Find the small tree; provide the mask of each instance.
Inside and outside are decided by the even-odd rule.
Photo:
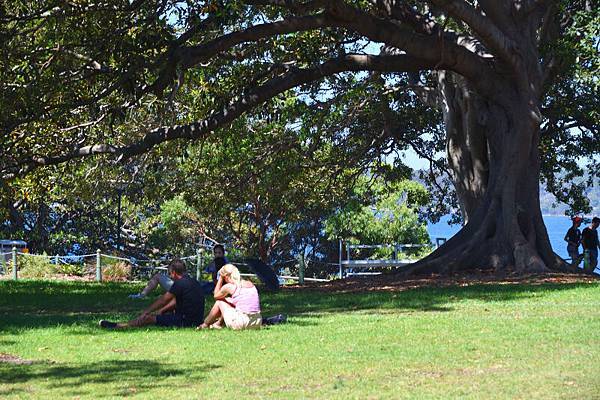
[[[386,186],[379,180],[369,183],[365,177],[355,190],[353,199],[345,206],[325,221],[325,232],[329,240],[335,240],[341,238],[351,243],[370,244],[430,244],[429,236],[425,225],[418,217],[418,210],[427,204],[429,197],[424,187],[416,182],[406,180]],[[386,251],[378,251],[377,255],[382,256]]]

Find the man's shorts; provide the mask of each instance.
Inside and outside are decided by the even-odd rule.
[[[202,321],[196,323],[192,321],[184,319],[182,314],[171,313],[167,314],[156,315],[156,325],[164,327],[193,327],[199,325]]]
[[[174,282],[173,281],[168,275],[164,274],[160,273],[162,274],[159,274],[158,279],[159,284],[165,291],[169,291],[172,286]]]

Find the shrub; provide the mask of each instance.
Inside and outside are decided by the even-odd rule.
[[[83,276],[85,272],[85,266],[82,264],[57,264],[59,265],[55,265],[55,269],[56,273],[72,276]]]
[[[103,280],[110,281],[126,281],[130,277],[132,268],[130,264],[126,262],[121,261],[119,262],[113,263],[103,266],[102,271],[102,276]]]
[[[23,278],[40,279],[51,277],[56,272],[55,265],[53,265],[48,257],[26,256],[18,256],[18,275]],[[7,275],[12,274],[13,268],[12,260],[5,264],[6,273]]]

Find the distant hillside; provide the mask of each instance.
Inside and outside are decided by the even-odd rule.
[[[546,191],[542,184],[540,191],[540,202],[542,214],[547,215],[565,215],[565,211],[569,208],[566,204],[558,203],[554,195]],[[585,195],[588,198],[593,209],[590,214],[596,216],[600,216],[600,180],[597,179],[594,183],[594,186],[587,189]],[[420,171],[416,171],[413,175],[412,179],[426,185],[424,181],[419,178],[418,173]],[[440,184],[443,184],[440,177]]]
[[[565,215],[565,212],[568,208],[568,206],[562,203],[557,203],[555,196],[548,192],[542,187],[540,190],[540,200],[541,210],[544,215]],[[587,189],[585,194],[593,208],[591,214],[596,216],[600,215],[600,183],[596,181],[594,186]]]

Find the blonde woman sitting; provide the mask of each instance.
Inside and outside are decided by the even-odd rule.
[[[219,279],[215,287],[214,293],[215,303],[210,312],[207,316],[202,324],[197,327],[197,329],[213,328],[223,328],[223,323],[228,327],[235,330],[259,328],[262,324],[262,319],[258,293],[256,288],[252,282],[246,280],[242,280],[239,270],[232,264],[227,264],[219,270]]]

